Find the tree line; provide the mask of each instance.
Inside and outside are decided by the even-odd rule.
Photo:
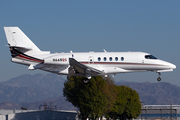
[[[72,103],[77,109],[79,113],[79,118],[83,120],[85,120],[88,118],[92,120],[94,120],[98,118],[102,118],[102,116],[104,116],[108,119],[118,119],[122,120],[136,118],[140,115],[141,109],[141,104],[140,102],[138,93],[130,88],[126,86],[119,86],[115,85],[112,78],[110,77],[104,78],[101,76],[92,77],[90,81],[86,84],[82,81],[86,78],[77,76],[76,77],[72,77],[64,82],[63,95],[66,99],[68,101]]]

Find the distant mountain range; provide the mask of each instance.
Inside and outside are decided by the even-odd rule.
[[[63,97],[63,92],[62,92],[64,85],[65,80],[62,77],[55,74],[47,74],[45,75],[41,74],[31,75],[25,74],[14,78],[13,78],[7,81],[3,82],[0,83],[0,109],[20,109],[21,107],[25,107],[29,109],[38,109],[43,106],[44,102],[48,103],[46,104],[51,104],[57,107],[57,109],[71,110],[75,110],[72,104],[66,101]],[[151,104],[159,105],[180,104],[180,87],[164,82],[151,83],[147,82],[143,83],[125,82],[115,83],[118,85],[125,85],[130,87],[138,92],[140,97],[140,100],[144,102],[144,104],[153,105]]]
[[[25,102],[30,103],[44,100],[48,98],[53,98],[57,97],[62,96],[62,92],[65,80],[62,77],[55,74],[49,74],[45,75],[41,74],[32,75],[24,74],[26,75],[22,75],[15,78],[13,78],[7,81],[3,82],[0,83],[0,103],[6,101],[16,103],[21,103]]]
[[[48,105],[50,102],[57,106],[58,109],[65,109],[69,110],[70,109],[74,109],[73,105],[65,100],[65,98],[63,98],[63,89],[65,80],[62,77],[55,74],[49,74],[45,75],[41,74],[31,75],[26,74],[13,78],[7,81],[3,82],[0,83],[0,109],[15,109],[13,108],[20,109],[23,105],[23,107],[27,107],[29,109],[38,109],[40,105],[43,105],[45,101]]]
[[[180,87],[171,84],[166,82],[148,83],[150,82],[140,83],[135,83],[129,82],[131,83],[126,82],[125,83],[121,83],[118,85],[125,85],[135,90],[139,93],[140,99],[144,104],[149,105],[168,105],[173,104],[175,105],[180,104]]]

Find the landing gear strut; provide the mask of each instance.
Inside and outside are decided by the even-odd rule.
[[[158,71],[159,77],[158,76],[157,81],[161,81],[161,76],[160,78],[161,73],[159,72]]]
[[[87,84],[91,78],[91,75],[90,74],[86,74],[86,79],[83,80],[84,83]],[[91,70],[88,69],[87,68],[86,73],[89,73],[87,72]]]
[[[83,81],[86,85],[89,81],[89,79],[84,79]]]

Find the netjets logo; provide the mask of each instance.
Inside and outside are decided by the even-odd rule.
[[[66,62],[67,60],[67,58],[54,58],[53,61],[58,62]]]

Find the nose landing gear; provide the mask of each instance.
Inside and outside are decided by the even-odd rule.
[[[158,76],[157,81],[161,81],[161,76],[160,78],[161,73],[159,72],[158,71],[159,77]]]

